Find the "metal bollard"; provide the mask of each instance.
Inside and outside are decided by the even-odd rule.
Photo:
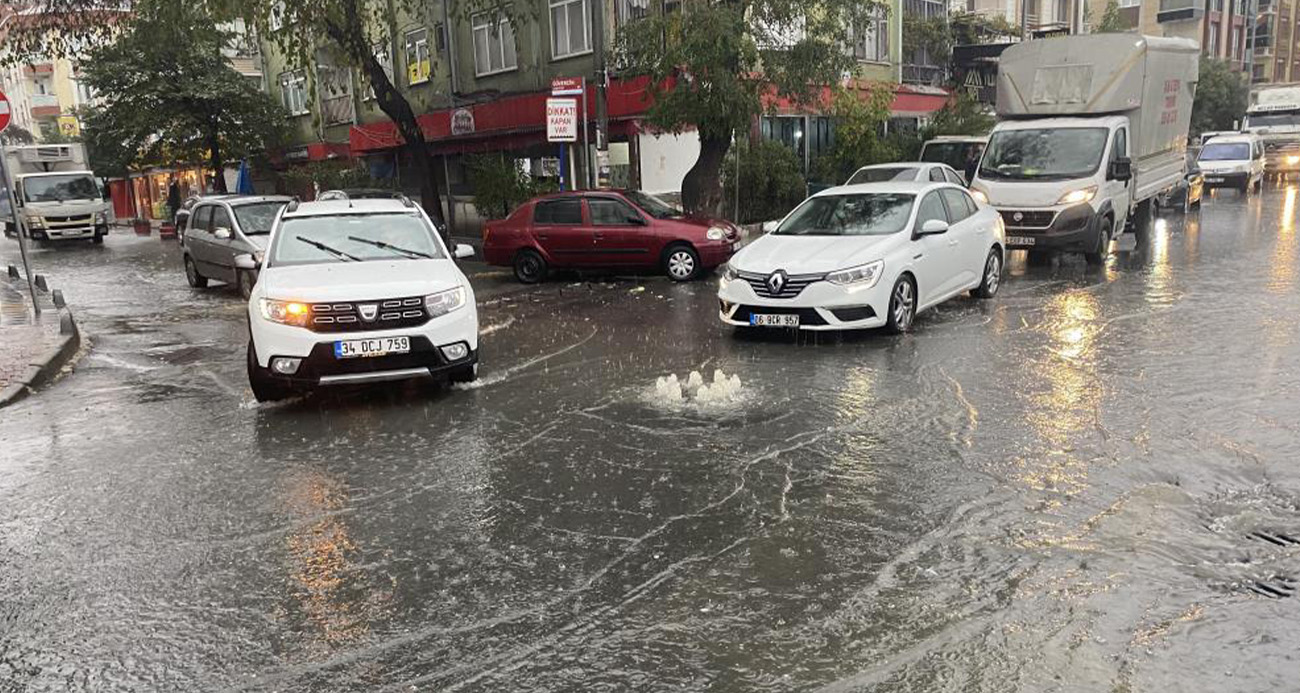
[[[48,293],[49,291],[48,285],[44,275],[39,275],[39,274],[35,276],[35,282],[36,288],[44,292]]]
[[[10,278],[14,280],[18,280],[21,278],[19,271],[17,267],[13,265],[9,265],[7,270]]]
[[[62,290],[54,290],[52,293],[52,300],[55,307],[61,309],[66,307],[66,302]]]

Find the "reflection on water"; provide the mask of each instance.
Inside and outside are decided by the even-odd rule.
[[[1285,189],[1283,210],[1278,228],[1278,239],[1270,266],[1268,288],[1272,293],[1282,294],[1290,292],[1296,276],[1296,253],[1297,247],[1295,233],[1296,202],[1297,190],[1296,185],[1290,185]]]

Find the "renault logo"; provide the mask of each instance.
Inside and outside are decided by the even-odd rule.
[[[363,321],[370,322],[374,321],[378,313],[378,304],[357,304],[358,311]]]
[[[783,270],[778,270],[769,275],[766,281],[766,285],[772,294],[780,294],[787,282],[787,276]]]

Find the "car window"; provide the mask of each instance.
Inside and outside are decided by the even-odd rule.
[[[582,218],[581,203],[578,198],[568,198],[564,199],[545,200],[537,203],[534,214],[534,223],[539,224],[572,225],[581,225],[583,222]]]
[[[821,195],[808,199],[792,212],[773,233],[777,235],[834,236],[887,235],[904,230],[910,215],[915,195],[900,193],[872,193]]]
[[[944,189],[939,191],[947,207],[950,223],[957,223],[969,217],[974,211],[968,206],[969,198],[965,192],[955,189]]]
[[[921,228],[926,221],[933,220],[948,221],[947,214],[939,192],[931,192],[923,198],[918,208],[918,212],[916,222],[916,229]]]
[[[219,228],[233,229],[233,225],[230,218],[229,212],[223,207],[218,206],[213,208],[212,217],[212,223],[211,227],[214,231]]]
[[[929,176],[930,181],[935,182],[945,182],[944,174],[942,169],[938,167],[934,167],[930,169]]]
[[[845,185],[892,181],[910,181],[916,179],[918,168],[914,167],[877,167],[873,168],[864,168],[859,170],[847,181]]]
[[[1127,136],[1126,129],[1122,128],[1116,131],[1113,143],[1111,161],[1127,156],[1127,143],[1126,138]]]
[[[273,223],[276,216],[286,203],[278,201],[245,204],[234,207],[234,214],[239,223],[241,231],[247,235],[262,235],[269,234]]]
[[[965,182],[960,175],[953,171],[948,170],[944,170],[944,173],[948,181],[956,185],[964,186]]]
[[[205,231],[209,229],[213,207],[210,205],[204,205],[197,208],[193,215],[191,227],[196,229]]]
[[[593,226],[624,226],[639,225],[632,219],[641,219],[640,215],[630,206],[618,200],[607,198],[588,198],[588,204]]]

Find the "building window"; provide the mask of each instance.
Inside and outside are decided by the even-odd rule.
[[[888,17],[883,9],[877,8],[874,12],[875,18],[868,21],[864,29],[852,33],[851,42],[854,57],[859,60],[874,62],[889,62],[889,34]]]
[[[94,91],[90,85],[82,79],[74,80],[76,100],[77,105],[84,105],[91,104],[95,99]]]
[[[1118,5],[1123,8],[1139,7],[1141,4],[1141,0],[1119,0]]]
[[[1207,42],[1209,55],[1217,57],[1219,54],[1219,27],[1217,23],[1209,23],[1209,37]]]
[[[405,34],[405,45],[408,85],[422,84],[430,79],[431,69],[431,56],[427,29],[418,29]]]
[[[351,96],[351,76],[349,71],[335,67],[319,66],[317,71],[321,118],[325,126],[353,122],[353,102]]]
[[[513,28],[508,16],[504,13],[494,14],[486,13],[473,16],[471,20],[474,47],[476,76],[482,76],[517,69],[517,57],[515,39]]]
[[[561,58],[591,52],[590,17],[590,0],[550,0],[551,37],[553,58]]]
[[[394,78],[393,67],[388,41],[386,40],[376,44],[372,47],[373,55],[383,68],[384,73],[391,84]],[[373,84],[367,88],[365,100],[369,101],[375,98]],[[365,81],[370,82],[368,74]]]
[[[447,48],[447,39],[446,28],[443,23],[439,23],[434,26],[435,45],[436,51],[440,53],[446,52]]]
[[[636,20],[644,18],[649,15],[650,5],[650,0],[615,0],[616,4],[616,17],[618,26],[623,26]]]
[[[307,102],[306,75],[304,70],[296,70],[280,74],[280,79],[282,103],[286,111],[292,116],[308,114]]]

